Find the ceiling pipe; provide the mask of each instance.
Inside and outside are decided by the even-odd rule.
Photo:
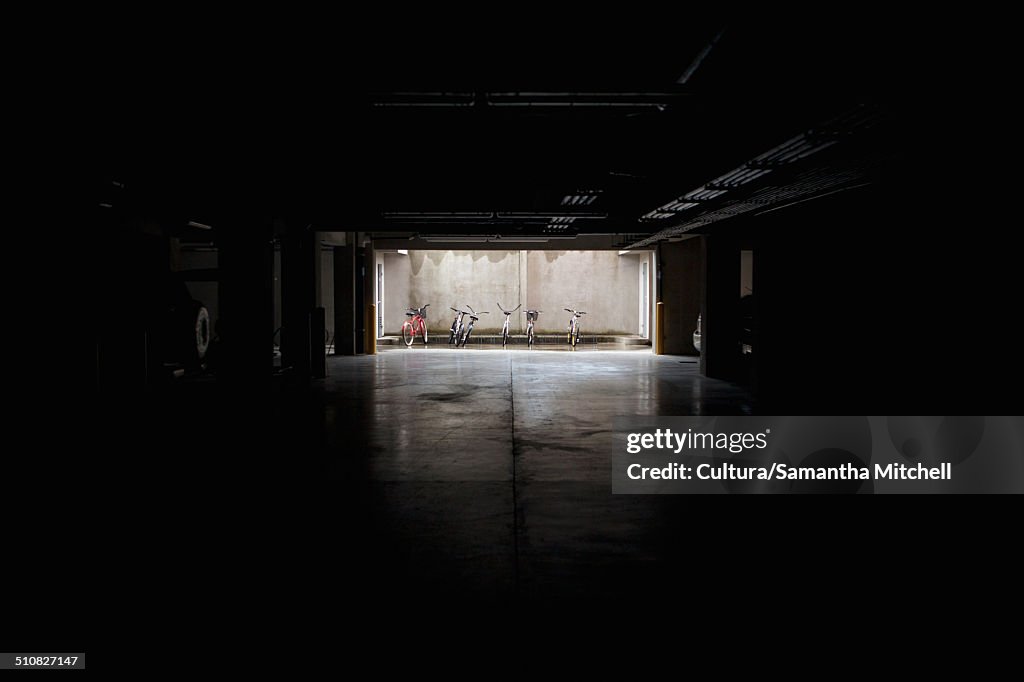
[[[377,93],[372,96],[372,106],[377,107],[542,107],[595,107],[652,108],[663,109],[687,94],[682,91],[672,90],[655,92],[486,92],[478,93],[456,92],[409,92]]]
[[[715,46],[719,42],[725,31],[723,27],[702,50],[698,54],[683,74],[676,82],[680,85],[685,85],[692,77]]]

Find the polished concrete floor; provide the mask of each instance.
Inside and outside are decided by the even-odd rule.
[[[736,386],[699,376],[695,358],[657,356],[648,351],[595,350],[578,352],[427,349],[389,348],[374,356],[331,357],[323,392],[327,482],[336,492],[339,541],[351,555],[345,564],[365,586],[387,586],[388,594],[416,599],[438,597],[536,603],[621,594],[640,581],[671,577],[688,563],[686,535],[695,524],[686,499],[679,496],[628,496],[611,494],[610,461],[612,418],[618,415],[748,414],[753,408],[748,394]]]

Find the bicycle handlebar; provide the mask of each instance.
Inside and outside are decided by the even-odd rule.
[[[418,308],[412,307],[408,307],[407,310],[417,314],[421,314],[425,316],[426,309],[431,304],[425,304]]]
[[[522,304],[517,305],[516,308],[510,310],[506,310],[501,306],[500,302],[496,302],[499,308],[504,314],[509,315],[514,312],[520,308]]]
[[[572,313],[575,315],[579,315],[586,314],[586,312],[584,311],[577,311],[566,308],[564,310]]]

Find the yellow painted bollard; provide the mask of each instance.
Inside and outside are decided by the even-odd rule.
[[[659,355],[664,354],[664,302],[656,302],[656,320],[655,353]]]
[[[376,326],[376,305],[372,303],[368,305],[367,314],[366,334],[367,336],[365,345],[367,354],[376,354],[377,339]]]

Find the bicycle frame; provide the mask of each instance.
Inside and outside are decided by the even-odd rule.
[[[461,346],[464,348],[475,326],[475,322],[479,319],[479,315],[490,313],[488,311],[476,312],[470,306],[466,306],[469,310],[470,321],[466,326],[461,341]]]
[[[498,307],[503,313],[505,317],[502,332],[502,344],[504,348],[506,346],[510,337],[509,333],[510,315],[521,307],[521,303],[514,309],[510,310],[506,310],[497,302]]]
[[[411,318],[403,322],[402,331],[403,339],[407,347],[411,347],[417,333],[422,334],[424,345],[428,344],[428,334],[426,324],[426,308],[431,304],[426,304],[419,308],[409,308],[405,314]]]
[[[450,344],[454,343],[458,345],[463,327],[463,319],[466,312],[449,307],[451,308],[449,309],[456,313],[455,319],[454,319],[450,329],[450,336],[448,342]]]
[[[523,311],[527,318],[527,336],[528,346],[532,348],[534,341],[534,330],[535,322],[538,318],[541,311],[539,310],[525,310]]]
[[[567,341],[574,349],[579,342],[580,330],[579,318],[587,312],[583,311],[578,311],[566,308],[565,310],[573,314],[572,315],[569,321]]]

